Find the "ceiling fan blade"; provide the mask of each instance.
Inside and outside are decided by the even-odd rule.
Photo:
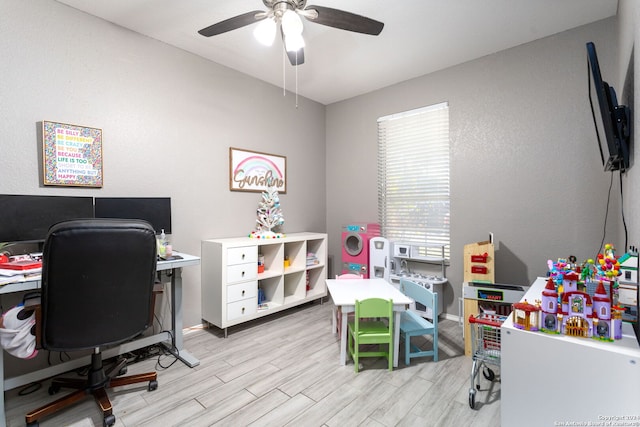
[[[223,33],[249,25],[264,19],[268,16],[264,11],[256,10],[239,15],[217,23],[198,31],[198,33],[206,37],[209,37]]]
[[[321,6],[310,5],[305,10],[315,9],[318,14],[317,18],[313,18],[302,14],[306,19],[319,24],[349,31],[372,35],[379,35],[384,26],[384,23],[363,16],[340,10]]]

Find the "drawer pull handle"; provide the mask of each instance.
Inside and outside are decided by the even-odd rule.
[[[241,311],[242,311],[243,314],[245,312],[245,308],[243,306]]]
[[[245,273],[243,270],[241,274],[242,276],[243,277],[244,277]]]
[[[243,261],[245,258],[245,254],[243,253],[241,257],[242,257]]]
[[[242,294],[243,297],[245,294],[245,290],[243,290],[241,294]]]

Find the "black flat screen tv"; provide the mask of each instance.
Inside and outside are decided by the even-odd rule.
[[[614,171],[619,170],[624,173],[629,167],[629,139],[630,111],[628,107],[618,104],[615,89],[602,79],[600,68],[595,46],[593,42],[588,42],[586,46],[589,66],[589,96],[592,114],[596,130],[599,151],[605,171]]]
[[[27,195],[0,195],[0,210],[2,214],[0,218],[0,242],[43,242],[46,238],[49,228],[56,223],[67,220],[93,217],[93,197],[48,196]]]
[[[142,219],[148,221],[153,227],[157,234],[160,234],[163,229],[166,234],[171,234],[171,198],[167,197],[143,197],[139,198],[131,197],[101,197],[95,199],[95,218],[102,218]]]

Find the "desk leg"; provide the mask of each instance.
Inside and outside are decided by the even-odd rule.
[[[343,308],[342,313],[341,332],[340,355],[340,365],[342,366],[346,365],[347,351],[347,336],[348,314]]]
[[[399,352],[400,327],[401,316],[401,312],[395,310],[394,329],[394,343],[393,366],[398,368]]]
[[[171,270],[171,297],[172,303],[171,314],[172,320],[173,348],[167,344],[164,344],[167,349],[179,359],[188,366],[192,368],[200,364],[200,361],[183,348],[183,337],[182,333],[183,329],[182,316],[182,285],[181,268],[175,268]]]

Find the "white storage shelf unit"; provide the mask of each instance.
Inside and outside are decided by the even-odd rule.
[[[278,239],[259,239],[246,237],[204,240],[202,244],[202,286],[202,314],[203,320],[225,330],[225,336],[228,327],[327,296],[325,279],[327,274],[327,235],[320,233],[294,233]],[[258,253],[264,257],[264,271],[258,274]],[[263,306],[258,306],[258,289],[262,290],[264,297]],[[290,263],[285,268],[285,258]]]

